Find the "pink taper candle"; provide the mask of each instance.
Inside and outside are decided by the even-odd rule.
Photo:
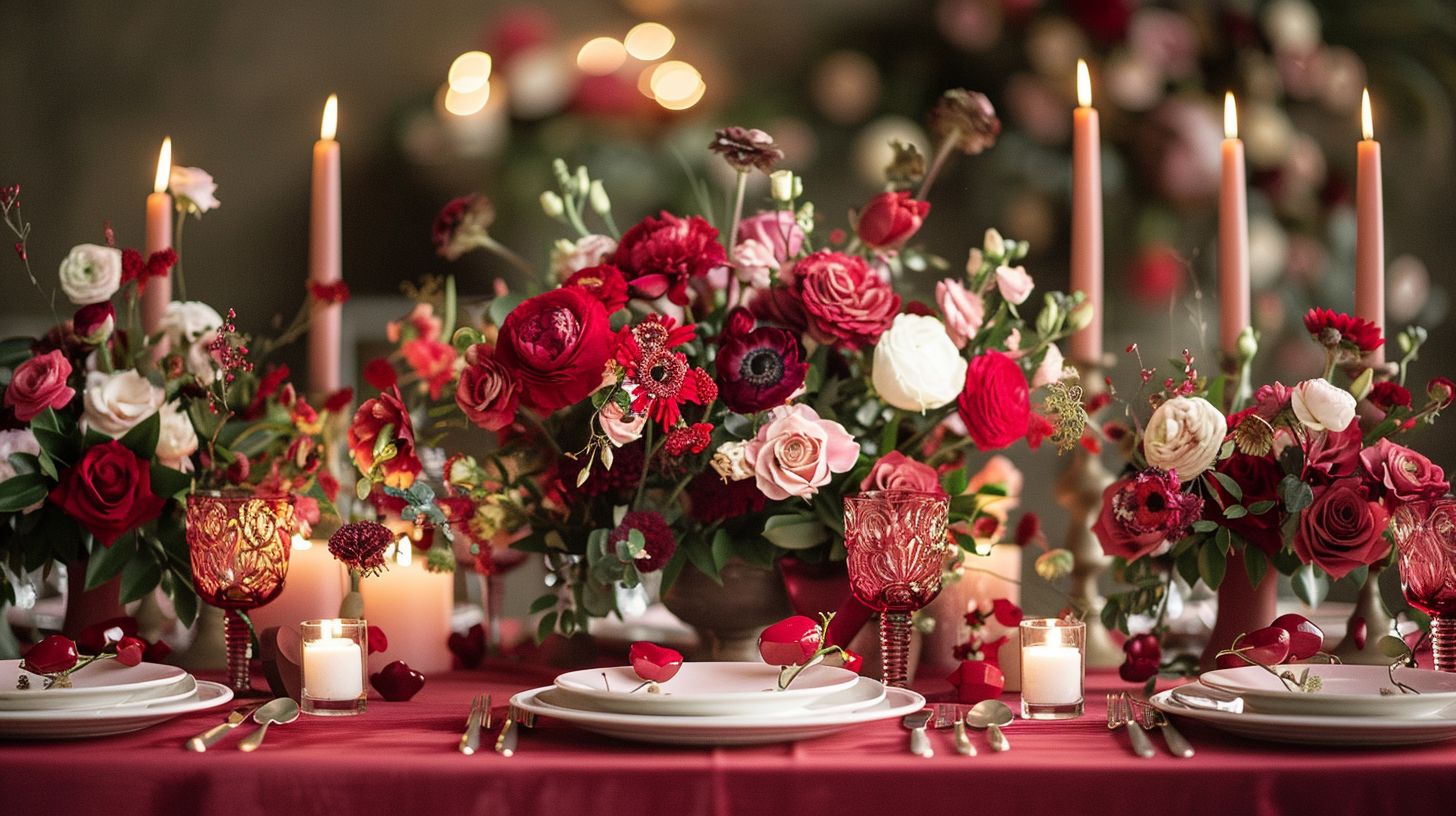
[[[331,94],[324,110],[320,138],[313,150],[309,279],[311,283],[331,284],[341,279],[340,149],[335,137],[337,120],[337,96]],[[310,390],[317,395],[331,394],[341,388],[341,303],[326,304],[313,300],[309,337],[309,358]]]
[[[1250,287],[1248,225],[1245,180],[1245,165],[1243,144],[1237,136],[1237,114],[1231,91],[1225,99],[1225,124],[1226,138],[1222,143],[1222,170],[1219,207],[1218,285],[1220,308],[1220,349],[1227,358],[1237,357],[1239,335],[1250,323]]]
[[[1385,337],[1383,203],[1380,144],[1373,139],[1373,126],[1368,88],[1362,98],[1362,117],[1363,139],[1358,145],[1356,204],[1357,215],[1355,315],[1374,323]],[[1373,368],[1385,365],[1385,346],[1366,354],[1365,362]]]
[[[1092,306],[1091,322],[1070,338],[1069,352],[1074,362],[1100,363],[1102,355],[1103,323],[1103,245],[1102,190],[1100,172],[1100,139],[1098,111],[1091,106],[1090,80],[1085,61],[1078,60],[1078,108],[1074,111],[1071,269],[1070,290],[1084,292]]]
[[[173,199],[166,191],[170,182],[172,146],[169,136],[162,143],[154,184],[154,192],[146,198],[145,250],[148,255],[171,247]],[[169,272],[161,276],[149,279],[141,298],[141,317],[144,334],[151,336],[159,332],[171,297],[171,281]]]

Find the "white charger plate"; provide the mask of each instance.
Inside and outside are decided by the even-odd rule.
[[[860,678],[856,673],[842,668],[817,665],[804,669],[785,691],[777,691],[779,668],[760,663],[738,662],[690,662],[684,664],[672,679],[659,685],[660,693],[652,693],[646,688],[637,688],[644,683],[630,666],[583,670],[564,673],[556,678],[554,685],[581,700],[587,700],[601,710],[625,714],[669,716],[706,716],[761,715],[804,707],[825,696],[853,688]]]
[[[1232,733],[1249,738],[1284,743],[1336,746],[1386,746],[1420,744],[1456,739],[1456,710],[1449,709],[1422,717],[1365,717],[1240,713],[1190,707],[1182,704],[1171,696],[1171,689],[1153,695],[1150,702],[1165,713],[1187,718]]]
[[[1421,693],[1402,693],[1391,683],[1388,667],[1383,665],[1295,664],[1277,669],[1291,669],[1297,675],[1308,667],[1311,676],[1321,678],[1321,690],[1313,692],[1292,691],[1276,677],[1258,665],[1208,671],[1200,676],[1202,684],[1235,693],[1244,699],[1247,709],[1260,713],[1327,716],[1404,718],[1425,716],[1456,704],[1456,674],[1426,669],[1396,669],[1395,677]],[[1381,695],[1382,688],[1396,693]]]
[[[20,670],[21,660],[0,660],[0,711],[47,710],[94,707],[124,702],[150,690],[158,690],[182,681],[188,673],[177,667],[145,662],[131,667],[125,666],[113,659],[96,662],[77,671],[71,676],[72,688],[43,688],[44,677]],[[25,690],[16,689],[16,684],[23,673],[30,678],[32,688]]]
[[[86,709],[35,711],[0,711],[0,739],[64,739],[115,735],[143,729],[172,719],[181,715],[209,709],[226,704],[233,696],[232,690],[224,685],[207,681],[197,681],[195,694],[177,701]]]
[[[519,693],[511,699],[510,703],[532,713],[556,718],[593,732],[634,741],[667,744],[706,746],[751,745],[802,740],[825,736],[859,724],[900,717],[925,707],[925,698],[918,693],[901,688],[884,688],[885,696],[874,704],[848,710],[733,716],[650,716],[582,710],[571,706],[571,698],[555,686],[547,686]]]

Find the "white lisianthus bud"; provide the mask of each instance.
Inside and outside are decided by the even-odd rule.
[[[1245,360],[1252,359],[1256,354],[1258,350],[1258,339],[1256,331],[1250,326],[1246,326],[1241,331],[1237,339],[1237,349],[1240,359]]]
[[[588,196],[590,205],[595,213],[599,215],[605,215],[610,212],[611,208],[610,199],[605,191],[603,183],[599,180],[594,180],[590,183]]]
[[[564,214],[565,206],[561,198],[557,193],[550,191],[544,191],[540,197],[540,202],[543,210],[548,217],[555,218],[559,218]]]
[[[1068,330],[1075,332],[1087,327],[1090,324],[1093,317],[1093,304],[1089,301],[1085,301],[1070,313],[1067,323]]]
[[[591,180],[587,169],[584,165],[578,167],[575,176],[575,194],[580,197],[586,197],[590,192]]]
[[[998,259],[1003,258],[1006,253],[1006,242],[999,232],[994,228],[988,228],[985,233],[983,243],[984,250],[985,254],[993,258]]]
[[[793,172],[786,170],[777,170],[770,174],[771,193],[774,200],[781,202],[791,201],[794,197],[795,178]]]

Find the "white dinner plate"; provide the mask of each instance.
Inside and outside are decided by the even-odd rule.
[[[630,666],[583,670],[564,673],[556,678],[555,685],[578,699],[588,700],[601,710],[627,714],[677,716],[761,715],[803,707],[825,696],[850,689],[859,681],[859,675],[839,667],[812,666],[802,671],[785,691],[776,690],[780,668],[761,663],[739,662],[690,662],[684,664],[672,679],[658,685],[659,693],[651,692]]]
[[[1296,664],[1276,668],[1292,670],[1297,676],[1307,667],[1311,678],[1320,677],[1321,689],[1313,692],[1292,691],[1275,676],[1259,666],[1245,666],[1206,672],[1199,677],[1204,685],[1233,692],[1243,698],[1247,709],[1258,713],[1277,714],[1391,718],[1424,716],[1456,704],[1456,675],[1428,669],[1396,669],[1394,677],[1421,693],[1401,693],[1391,681],[1388,667],[1383,665]],[[1393,693],[1382,694],[1382,688]]]
[[[170,702],[83,709],[36,711],[0,711],[0,739],[63,739],[114,735],[138,730],[170,720],[180,715],[209,709],[223,705],[232,699],[233,693],[227,686],[209,681],[197,681],[196,693],[184,699]]]
[[[807,705],[782,711],[773,712],[773,716],[784,717],[817,716],[869,707],[880,702],[886,695],[885,686],[880,682],[871,678],[862,677],[848,689],[821,697]],[[549,697],[551,704],[586,712],[609,713],[621,713],[603,708],[590,699],[558,687],[556,692]],[[698,721],[709,720],[733,719],[744,715],[725,715],[705,717],[687,717]],[[661,716],[657,715],[635,715],[640,716]]]
[[[899,688],[885,688],[885,697],[875,704],[850,710],[818,713],[723,716],[650,716],[588,711],[573,707],[570,698],[553,685],[516,694],[510,702],[526,711],[563,720],[589,731],[629,740],[664,744],[712,746],[764,744],[809,739],[828,735],[858,724],[899,717],[924,707],[925,699],[919,693]]]
[[[157,691],[182,681],[188,674],[178,667],[144,662],[128,668],[112,658],[87,665],[71,675],[72,688],[43,688],[44,677],[20,670],[20,660],[0,660],[0,711],[50,710],[108,705],[137,699],[149,691]],[[22,673],[30,677],[31,687],[25,690],[16,689],[16,684]]]
[[[1245,712],[1237,713],[1190,707],[1179,703],[1168,689],[1151,697],[1152,705],[1166,713],[1188,718],[1239,735],[1255,739],[1287,743],[1339,746],[1386,746],[1430,743],[1456,738],[1456,710],[1450,709],[1420,717],[1367,717],[1271,714]]]

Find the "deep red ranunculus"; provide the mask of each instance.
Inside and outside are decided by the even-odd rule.
[[[1228,458],[1217,461],[1213,470],[1231,477],[1242,489],[1242,500],[1236,500],[1216,478],[1210,482],[1225,506],[1238,503],[1247,508],[1263,501],[1276,501],[1275,507],[1262,514],[1250,512],[1243,516],[1231,519],[1226,517],[1218,502],[1209,501],[1204,504],[1204,518],[1228,528],[1268,555],[1278,552],[1283,546],[1281,525],[1285,517],[1278,503],[1278,487],[1283,475],[1279,465],[1269,457],[1251,455],[1235,452]]]
[[[665,295],[676,305],[688,304],[687,285],[690,279],[703,277],[713,269],[726,264],[726,251],[717,241],[718,231],[700,217],[679,218],[663,210],[659,218],[647,217],[624,233],[612,261],[627,281],[629,293],[636,298],[655,299]]]
[[[65,407],[75,395],[75,390],[67,385],[67,380],[72,371],[72,366],[61,350],[54,350],[29,358],[15,369],[4,395],[4,404],[14,409],[17,420],[28,422],[50,407],[59,410]]]
[[[120,443],[113,440],[90,447],[75,466],[62,472],[58,483],[50,494],[50,500],[108,548],[123,534],[157,517],[166,501],[151,492],[149,465]]]
[[[780,406],[803,385],[809,368],[801,343],[792,331],[772,327],[761,327],[747,331],[726,330],[715,363],[720,389],[719,395],[730,410],[744,415]]]
[[[377,475],[385,484],[402,490],[409,488],[423,468],[415,451],[415,439],[412,421],[396,385],[376,397],[364,402],[357,411],[347,432],[348,449],[355,463],[363,473],[370,474],[377,466],[380,471]],[[388,459],[376,462],[375,451],[379,444],[379,437],[387,428],[390,432],[395,455]]]
[[[832,344],[851,350],[874,344],[891,325],[900,308],[901,299],[861,258],[831,251],[819,251],[799,260],[792,266],[793,290],[806,313],[809,333],[821,343]]]
[[[615,348],[605,308],[586,288],[570,285],[528,299],[516,307],[502,323],[494,358],[509,370],[522,386],[521,403],[544,415],[584,399],[601,385],[604,368]]]
[[[1314,563],[1337,580],[1357,568],[1378,561],[1388,553],[1390,545],[1383,535],[1387,525],[1388,515],[1380,503],[1368,500],[1362,480],[1350,478],[1337,480],[1327,487],[1317,489],[1314,503],[1300,513],[1298,530],[1293,545],[1295,552],[1304,563]]]
[[[585,289],[602,302],[608,316],[625,307],[628,301],[627,284],[620,270],[609,264],[583,268],[573,274],[563,282],[562,286],[578,286]]]
[[[521,388],[508,369],[495,359],[495,347],[483,343],[473,345],[465,352],[465,367],[461,373],[455,396],[456,402],[470,420],[484,429],[496,431],[509,425],[515,418],[521,396]]]
[[[972,359],[969,364],[965,386],[958,400],[959,414],[975,444],[982,451],[1006,447],[1027,434],[1031,418],[1028,383],[1019,365],[1007,355],[996,351],[988,351]]]
[[[878,193],[860,211],[855,227],[856,234],[864,244],[874,249],[897,249],[920,228],[930,208],[930,203],[913,199],[908,191]]]

